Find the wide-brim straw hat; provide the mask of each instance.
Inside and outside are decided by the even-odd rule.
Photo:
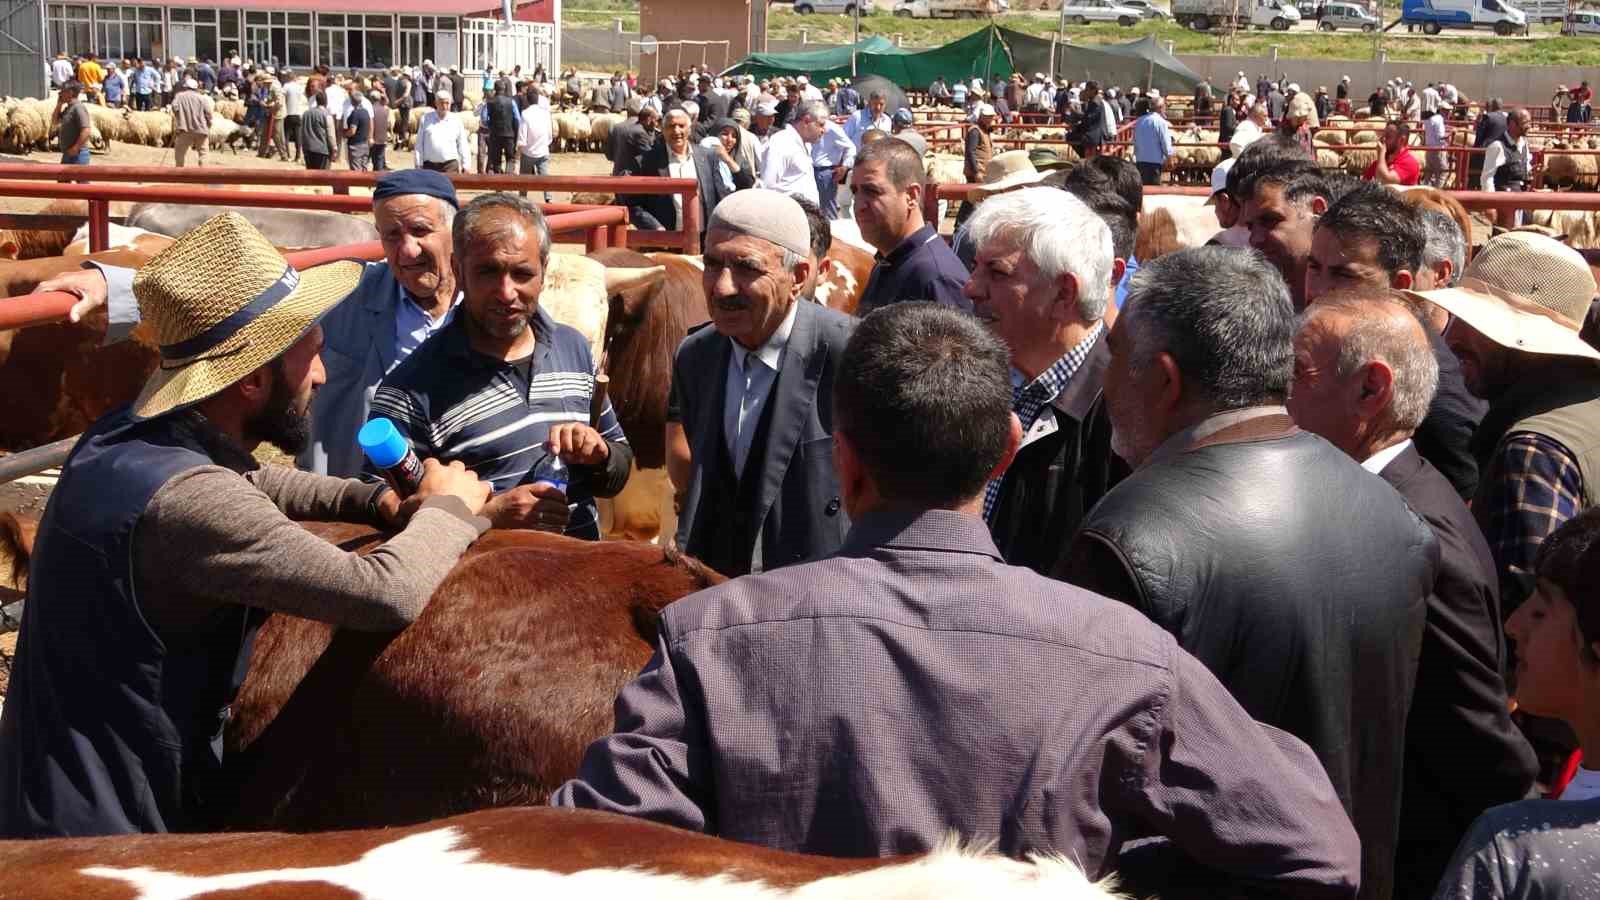
[[[1490,340],[1510,349],[1529,354],[1567,356],[1600,361],[1600,352],[1582,340],[1577,330],[1565,323],[1558,314],[1525,298],[1476,279],[1463,278],[1456,287],[1422,292],[1407,291],[1407,295],[1433,303],[1458,318]]]
[[[1027,150],[1011,150],[996,155],[988,162],[984,175],[984,183],[972,191],[972,195],[980,199],[1000,193],[1041,182],[1046,175],[1035,167]]]
[[[1496,235],[1484,245],[1462,272],[1462,277],[1475,279],[1526,299],[1559,315],[1573,329],[1580,330],[1597,291],[1596,280],[1585,258],[1578,251],[1547,235],[1519,230]]]
[[[132,404],[135,419],[148,419],[201,402],[217,394],[283,354],[356,287],[364,269],[362,263],[345,259],[297,272],[247,220],[235,213],[223,213],[204,222],[140,268],[132,286],[143,320],[153,328],[160,348],[160,365]]]

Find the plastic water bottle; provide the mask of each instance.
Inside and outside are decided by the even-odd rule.
[[[553,453],[548,455],[545,461],[541,466],[541,472],[534,482],[536,484],[543,483],[555,488],[564,495],[568,492],[569,478],[569,471],[566,465],[559,455]]]
[[[380,470],[400,498],[404,499],[415,493],[421,485],[424,465],[390,419],[379,417],[368,421],[358,432],[358,441],[368,459]]]

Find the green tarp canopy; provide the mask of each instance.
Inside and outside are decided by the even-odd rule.
[[[1201,81],[1200,76],[1169,53],[1151,35],[1130,43],[1113,45],[1055,44],[1052,70],[1052,40],[1001,28],[1000,33],[1009,47],[1016,70],[1030,77],[1034,73],[1045,73],[1075,81],[1094,79],[1106,85],[1152,87],[1167,92],[1189,93]]]
[[[851,77],[851,52],[856,51],[856,72],[881,76],[904,88],[923,89],[941,74],[948,82],[958,79],[1009,77],[1014,69],[1002,35],[1003,30],[992,25],[938,48],[915,52],[897,48],[885,38],[874,36],[855,45],[819,51],[781,54],[767,53],[750,55],[729,69],[725,74],[750,74],[758,77],[807,75],[814,81]]]

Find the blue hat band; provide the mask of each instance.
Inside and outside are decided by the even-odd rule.
[[[290,295],[299,283],[299,274],[291,267],[287,266],[279,279],[242,307],[221,321],[192,338],[159,347],[163,361],[184,360],[201,355],[215,349]]]

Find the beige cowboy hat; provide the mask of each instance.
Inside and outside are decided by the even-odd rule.
[[[1026,150],[1012,150],[995,155],[987,164],[984,175],[984,183],[971,192],[972,196],[981,199],[1029,185],[1038,184],[1046,175],[1038,171]]]
[[[1463,278],[1456,287],[1422,292],[1406,291],[1407,295],[1435,304],[1472,327],[1487,338],[1509,349],[1532,354],[1570,356],[1600,361],[1600,352],[1582,340],[1577,329],[1569,325],[1555,312],[1516,294],[1473,278]]]
[[[207,400],[284,353],[357,286],[364,267],[359,261],[338,261],[297,272],[247,220],[235,213],[224,213],[207,220],[140,268],[132,284],[143,321],[154,328],[162,361],[132,405],[134,419],[148,419]]]
[[[1596,280],[1583,255],[1564,243],[1549,236],[1528,230],[1502,232],[1489,240],[1462,271],[1462,277],[1477,280],[1527,300],[1556,314],[1573,330],[1580,330],[1597,291]]]

